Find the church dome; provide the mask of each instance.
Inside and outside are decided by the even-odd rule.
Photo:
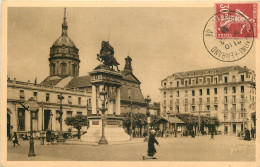
[[[67,36],[63,35],[61,37],[56,40],[53,44],[53,46],[58,47],[59,46],[63,46],[64,45],[70,47],[76,47],[75,43]]]

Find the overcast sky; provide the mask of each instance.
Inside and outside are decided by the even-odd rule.
[[[255,71],[255,51],[254,47],[246,57],[239,61],[230,63],[218,61],[207,52],[203,44],[203,29],[207,21],[214,13],[214,7],[210,8],[67,8],[68,35],[74,42],[79,50],[80,62],[80,75],[86,75],[100,63],[95,57],[100,50],[102,40],[109,40],[115,51],[115,56],[120,64],[119,68],[123,70],[125,62],[125,58],[129,54],[132,58],[133,74],[142,82],[141,86],[144,96],[150,95],[153,101],[159,101],[159,90],[161,80],[174,73],[184,71],[225,66],[236,65],[247,66]],[[48,62],[50,48],[56,39],[61,36],[61,26],[63,19],[63,8],[8,8],[8,73],[11,77],[21,81],[33,80],[37,77],[39,83],[49,75],[49,60]]]

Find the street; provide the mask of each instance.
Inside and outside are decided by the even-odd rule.
[[[215,136],[215,139],[210,139],[209,135],[205,136],[196,136],[196,138],[186,137],[179,137],[157,138],[157,139],[161,146],[155,146],[157,150],[157,155],[156,153],[157,160],[148,160],[151,161],[251,161],[255,160],[255,140],[248,141],[240,140],[235,136],[221,135]],[[13,147],[12,142],[8,140],[7,155],[7,160],[10,161],[83,161],[142,161],[142,155],[145,155],[147,151],[147,143],[141,142],[144,140],[140,138],[134,138],[132,143],[125,144],[125,143],[110,145],[45,145],[40,145],[40,141],[36,140],[35,143],[35,151],[36,157],[29,157],[27,156],[29,149],[29,141],[24,141],[20,140],[20,146]]]

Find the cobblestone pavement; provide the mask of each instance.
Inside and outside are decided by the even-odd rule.
[[[255,160],[255,147],[256,143],[255,140],[247,141],[241,140],[234,136],[224,136],[220,135],[215,137],[215,139],[210,139],[210,136],[196,136],[196,138],[182,137],[157,138],[161,146],[156,146],[157,152],[157,160],[149,160],[152,161],[251,161]],[[52,161],[142,161],[142,155],[145,155],[147,150],[147,143],[141,142],[142,139],[133,139],[135,142],[125,144],[105,145],[44,145],[40,145],[40,141],[36,140],[35,143],[35,149],[36,157],[27,157],[29,149],[29,141],[20,141],[20,146],[13,147],[11,141],[8,142],[7,153],[7,160],[10,161]]]

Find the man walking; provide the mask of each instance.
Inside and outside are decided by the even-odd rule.
[[[14,132],[14,135],[12,139],[14,146],[15,148],[15,144],[16,144],[20,146],[18,140],[16,132]]]

